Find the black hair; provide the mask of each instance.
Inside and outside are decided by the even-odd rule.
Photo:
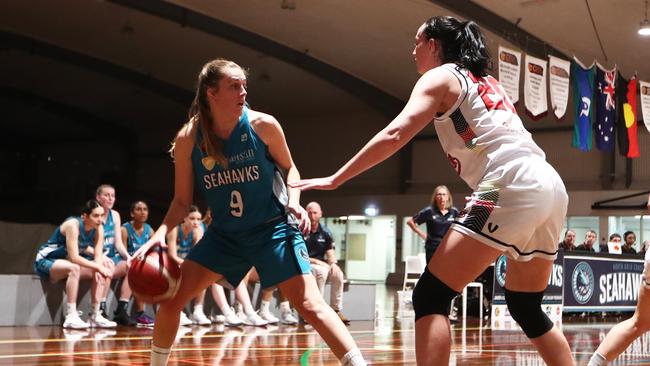
[[[431,39],[435,39],[441,42],[443,51],[442,60],[443,63],[455,63],[461,67],[467,69],[473,74],[478,77],[487,75],[487,70],[490,62],[490,58],[483,34],[477,24],[472,21],[461,21],[453,17],[447,16],[435,16],[426,21],[424,30],[424,34],[427,40]]]
[[[90,200],[88,200],[84,205],[81,211],[82,215],[84,214],[86,215],[90,215],[93,210],[98,207],[100,207],[100,205],[96,200],[92,199]]]
[[[626,231],[623,236],[624,240],[626,240],[628,236],[629,235],[631,234],[635,236],[635,240],[636,238],[636,234],[632,231]]]
[[[609,236],[609,241],[612,241],[614,238],[619,237],[617,238],[621,239],[621,235],[618,234],[618,233],[614,233]]]
[[[148,207],[147,203],[141,200],[137,200],[139,201],[134,201],[130,206],[130,212],[134,212],[135,209],[138,204],[140,203],[144,204],[148,209]]]

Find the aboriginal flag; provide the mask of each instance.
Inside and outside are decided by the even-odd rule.
[[[640,157],[638,144],[637,125],[637,99],[636,95],[637,87],[637,82],[636,77],[632,77],[629,81],[625,80],[620,73],[618,75],[616,95],[618,111],[617,126],[618,141],[620,153],[628,158],[636,158]]]
[[[590,151],[592,146],[592,103],[594,95],[594,67],[585,68],[575,57],[572,63],[572,69],[571,74],[574,75],[573,81],[574,89],[573,95],[575,108],[574,130],[572,142],[572,146],[583,151]]]
[[[615,93],[616,91],[616,76],[617,78],[616,68],[609,70],[604,70],[601,65],[597,65],[596,72],[595,109],[595,117],[596,115],[595,125],[596,147],[602,151],[613,151],[615,144],[614,138],[615,134],[615,126],[617,114]]]

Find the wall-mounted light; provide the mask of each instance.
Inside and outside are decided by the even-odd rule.
[[[650,21],[647,14],[648,8],[648,0],[645,0],[645,15],[644,19],[640,24],[639,31],[638,29],[638,34],[644,36],[650,36]]]
[[[370,217],[377,216],[379,211],[377,207],[373,205],[368,205],[364,210],[364,214],[367,216],[372,216]]]

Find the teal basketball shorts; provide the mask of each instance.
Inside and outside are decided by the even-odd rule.
[[[255,267],[260,277],[262,288],[272,287],[297,275],[310,274],[311,270],[307,248],[302,235],[295,226],[289,225],[284,217],[277,220],[263,224],[251,230],[235,233],[220,232],[212,225],[208,228],[202,239],[192,248],[186,259],[192,260],[214,272],[223,275],[229,286],[234,288],[238,285],[251,268]]]

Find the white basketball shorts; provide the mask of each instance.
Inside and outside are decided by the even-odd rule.
[[[486,174],[473,193],[457,221],[452,225],[451,229],[469,236],[487,245],[501,250],[510,258],[520,261],[527,261],[535,257],[539,257],[551,260],[555,259],[559,240],[567,210],[568,198],[563,182],[557,172],[542,157],[518,157],[498,165]]]

